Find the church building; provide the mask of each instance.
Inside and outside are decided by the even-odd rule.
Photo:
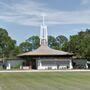
[[[31,69],[46,70],[51,69],[49,70],[55,69],[53,70],[57,69],[55,70],[60,69],[73,69],[72,60],[73,53],[66,52],[59,50],[52,49],[49,47],[48,46],[48,38],[47,25],[45,25],[45,21],[44,18],[45,18],[43,15],[43,22],[40,28],[40,47],[37,49],[33,51],[27,52],[19,55],[17,56],[23,59],[24,59],[23,67],[26,68],[24,67],[29,67]]]

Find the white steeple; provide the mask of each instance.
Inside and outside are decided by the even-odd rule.
[[[41,15],[43,16],[43,24],[41,25],[40,34],[40,45],[48,45],[48,40],[47,29],[47,25],[45,25],[45,14]]]

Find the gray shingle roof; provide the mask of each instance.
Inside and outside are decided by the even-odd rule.
[[[36,56],[43,55],[41,56],[46,55],[62,55],[60,56],[64,55],[68,55],[72,56],[74,54],[72,53],[66,52],[59,50],[52,49],[45,45],[43,45],[41,46],[37,49],[33,51],[28,52],[18,55],[19,56]]]

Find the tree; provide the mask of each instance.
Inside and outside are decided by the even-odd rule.
[[[54,49],[58,49],[58,44],[55,37],[51,36],[48,36],[48,45],[49,47]]]
[[[13,49],[15,48],[16,42],[16,41],[11,38],[8,34],[8,33],[5,29],[1,28],[0,29],[0,57],[3,57],[3,55],[7,58],[9,58],[12,53]]]
[[[80,32],[76,35],[70,36],[70,41],[68,43],[69,51],[75,53],[77,57],[90,57],[90,52],[89,54],[90,50],[90,31],[88,28],[85,32],[83,31]]]
[[[34,36],[30,37],[25,41],[31,43],[32,45],[32,50],[37,49],[40,45],[40,38],[37,36]]]
[[[65,36],[61,35],[59,36],[56,37],[57,44],[58,42],[59,49],[61,49],[65,46],[63,45],[68,42],[68,40]]]
[[[28,42],[22,42],[19,46],[20,52],[22,53],[27,52],[32,50],[32,44]]]

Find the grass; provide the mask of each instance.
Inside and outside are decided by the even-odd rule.
[[[31,72],[27,73],[0,73],[0,90],[90,90],[90,72],[69,72],[71,73],[67,72],[56,72],[38,73],[40,72],[36,73],[38,72],[30,73]]]

